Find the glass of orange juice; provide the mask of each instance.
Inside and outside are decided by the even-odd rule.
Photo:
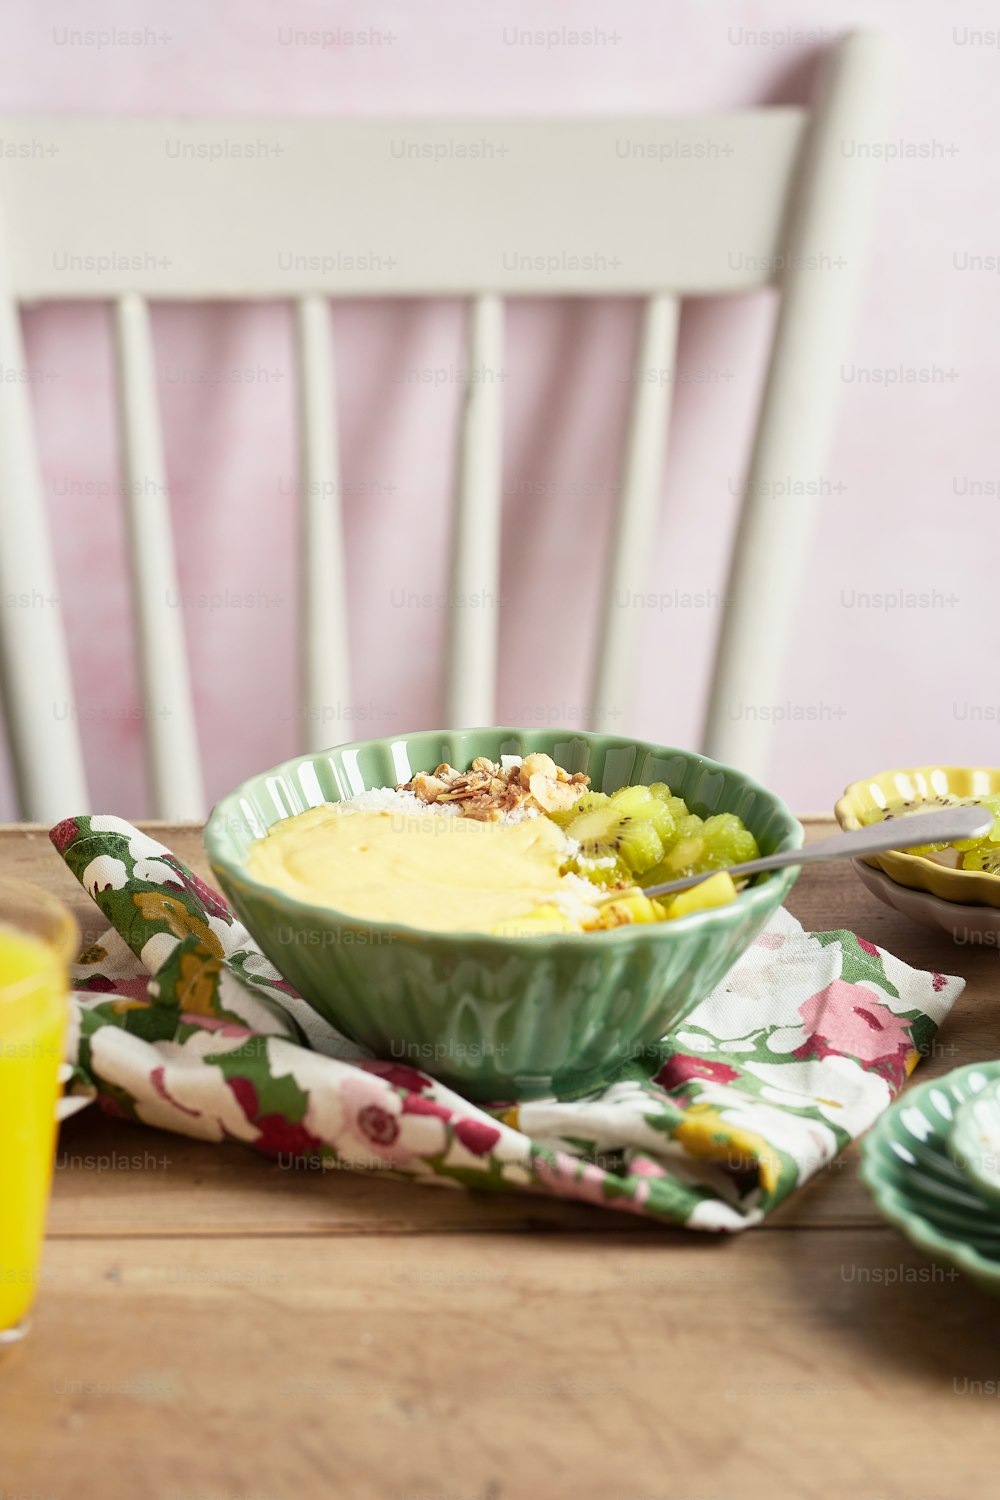
[[[68,964],[77,951],[79,936],[72,914],[56,899],[29,883],[0,879],[0,1346],[16,1341],[24,1335],[37,1286],[56,1139],[56,1109],[68,1011]]]

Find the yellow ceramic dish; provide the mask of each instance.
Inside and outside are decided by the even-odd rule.
[[[858,828],[871,821],[871,813],[907,803],[949,804],[1000,792],[1000,768],[941,766],[929,766],[891,770],[851,784],[834,808],[839,825],[846,830]],[[1000,877],[986,872],[949,867],[938,858],[894,851],[866,858],[865,863],[882,870],[893,880],[911,889],[927,891],[947,901],[1000,907]],[[919,843],[919,824],[915,824],[914,843]]]

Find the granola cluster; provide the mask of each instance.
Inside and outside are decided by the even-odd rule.
[[[520,809],[549,813],[568,809],[585,793],[589,785],[589,777],[582,773],[569,774],[544,753],[531,753],[518,765],[507,768],[484,757],[477,758],[468,771],[461,772],[446,763],[439,765],[433,773],[419,773],[397,790],[410,792],[425,803],[455,803],[461,815],[483,821],[497,821]]]

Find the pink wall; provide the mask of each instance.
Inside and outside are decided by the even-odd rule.
[[[953,10],[913,0],[795,6],[788,0],[577,1],[572,10],[551,0],[448,0],[360,5],[234,1],[75,5],[54,0],[10,12],[0,70],[0,110],[120,113],[409,115],[669,112],[802,99],[809,86],[818,44],[855,25],[894,29],[905,61],[898,139],[931,144],[929,157],[885,163],[878,240],[853,360],[864,368],[914,367],[940,372],[925,384],[863,386],[845,379],[839,434],[824,477],[828,489],[781,700],[798,719],[782,727],[768,779],[801,809],[828,808],[849,778],[893,764],[940,760],[997,762],[996,579],[1000,464],[995,437],[998,275],[966,268],[966,258],[1000,253],[997,165],[1000,47],[973,44],[972,32],[1000,27],[995,6],[968,2]],[[181,580],[210,796],[295,750],[292,374],[285,308],[157,310],[155,329]],[[512,305],[508,351],[502,720],[580,722],[600,550],[615,486],[635,328],[634,306]],[[399,596],[441,590],[458,383],[415,384],[411,371],[462,365],[459,308],[368,303],[338,308],[335,316],[354,637],[355,695],[329,739],[429,726],[440,720],[442,609],[398,606]],[[74,680],[96,805],[131,816],[145,808],[116,464],[106,310],[71,306],[27,314],[41,448],[71,639]],[[682,362],[693,378],[680,388],[652,590],[718,595],[770,312],[764,298],[703,305],[685,321]],[[625,729],[683,745],[695,742],[716,608],[645,610],[640,697]],[[513,29],[599,27],[604,45],[511,46]],[[321,32],[341,27],[375,31],[377,45],[288,45],[286,29]],[[63,30],[148,29],[144,45],[74,45]],[[858,608],[855,594],[929,593],[929,605]],[[251,608],[201,606],[196,596],[225,590],[253,597]],[[247,384],[226,378],[235,365],[255,372]],[[0,785],[0,817],[12,815],[10,793]]]

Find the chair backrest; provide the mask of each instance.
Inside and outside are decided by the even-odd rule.
[[[638,370],[673,368],[681,298],[779,288],[781,302],[744,494],[709,703],[705,750],[758,772],[767,750],[769,723],[732,712],[732,704],[774,701],[816,502],[784,499],[777,478],[820,473],[831,436],[843,357],[875,194],[874,154],[844,147],[884,136],[889,48],[879,34],[850,35],[831,51],[815,108],[779,107],[684,118],[503,121],[376,122],[17,118],[1,121],[0,366],[24,368],[18,304],[88,298],[113,302],[124,481],[152,796],[157,816],[199,817],[205,805],[180,613],[168,606],[176,581],[148,311],[150,300],[290,298],[296,306],[300,451],[302,620],[301,722],[306,736],[324,740],[322,705],[349,700],[336,424],[330,298],[467,296],[469,369],[501,369],[505,297],[602,294],[644,298]],[[53,719],[53,701],[71,702],[63,621],[56,609],[4,609],[0,615],[0,672],[15,778],[24,816],[45,820],[88,807],[76,719]],[[625,722],[639,619],[613,601],[646,585],[670,409],[661,384],[636,379],[591,697],[594,722]],[[450,581],[454,590],[497,601],[501,499],[502,383],[470,381],[461,418]],[[0,381],[0,596],[53,596],[53,567],[27,387]],[[455,726],[492,722],[498,633],[497,608],[486,605],[451,627],[444,721]],[[488,192],[480,168],[491,157]]]

